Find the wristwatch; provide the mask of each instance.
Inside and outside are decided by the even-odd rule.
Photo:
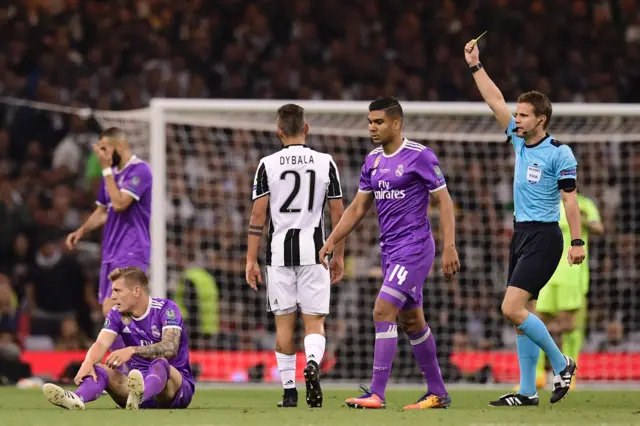
[[[571,246],[584,246],[585,244],[584,240],[580,239],[575,239],[571,241]]]
[[[477,62],[479,63],[473,66],[470,66],[469,69],[470,70],[472,74],[478,71],[483,68],[483,66],[481,62]]]

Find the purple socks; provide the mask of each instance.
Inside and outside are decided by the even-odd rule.
[[[170,373],[170,366],[167,360],[160,358],[162,359],[157,359],[152,362],[149,367],[148,373],[144,379],[145,388],[144,391],[144,400],[148,400],[163,391],[166,386]]]
[[[408,334],[415,358],[427,384],[428,391],[438,396],[443,396],[447,394],[446,390],[438,363],[436,353],[436,347],[435,340],[427,323],[424,329],[420,332]]]
[[[83,381],[75,392],[85,403],[96,400],[101,396],[103,391],[107,388],[109,381],[108,373],[100,366],[94,366],[96,374],[98,380],[96,381],[90,376],[85,377]]]
[[[395,322],[375,322],[376,335],[373,369],[373,377],[370,390],[384,400],[386,387],[390,376],[392,364],[397,350],[397,326]]]

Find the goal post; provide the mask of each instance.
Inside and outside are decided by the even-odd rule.
[[[357,193],[361,164],[373,147],[367,132],[368,102],[295,100],[152,99],[148,108],[129,111],[98,111],[0,97],[0,103],[16,108],[28,107],[56,114],[95,118],[103,128],[115,126],[124,129],[135,153],[150,163],[154,179],[151,224],[152,254],[150,282],[152,297],[172,296],[185,271],[194,265],[205,268],[213,278],[215,293],[186,295],[188,299],[216,306],[207,318],[215,320],[215,333],[192,338],[192,361],[201,371],[201,381],[279,381],[274,356],[274,319],[265,309],[264,287],[253,293],[244,280],[246,233],[252,206],[250,195],[253,177],[259,158],[274,152],[281,146],[275,130],[276,109],[289,102],[303,106],[311,128],[307,144],[334,157],[340,173],[346,205]],[[425,315],[435,335],[442,369],[447,383],[463,380],[486,381],[488,365],[496,382],[516,382],[518,371],[513,330],[500,315],[500,303],[506,283],[509,243],[513,227],[512,190],[514,151],[485,103],[403,102],[405,136],[433,149],[438,156],[456,207],[456,240],[463,268],[452,285],[445,282],[439,269],[441,240],[437,207],[428,212],[438,247],[434,268],[425,284]],[[632,256],[640,245],[640,183],[640,104],[569,104],[555,103],[549,131],[560,142],[570,144],[579,162],[578,188],[594,201],[601,214],[606,234],[591,237],[588,257],[591,270],[590,319],[578,383],[607,381],[614,384],[640,380],[640,289],[637,285],[637,266]],[[365,381],[370,378],[374,345],[371,314],[381,282],[377,217],[373,208],[346,241],[345,279],[332,289],[331,313],[327,319],[327,363],[322,377],[336,381]],[[423,382],[405,335],[399,332],[399,345],[392,372],[392,382],[406,384]],[[296,335],[296,348],[302,350],[301,334]],[[298,357],[298,378],[302,373],[302,357]],[[263,238],[260,258],[263,266],[265,243]]]
[[[427,312],[428,320],[440,330],[437,339],[443,351],[454,356],[456,366],[442,367],[454,370],[462,366],[465,374],[480,371],[485,364],[494,365],[494,379],[507,382],[517,376],[517,363],[512,357],[515,343],[499,313],[498,299],[504,290],[507,272],[500,269],[506,265],[512,216],[509,212],[513,171],[513,151],[487,105],[483,103],[403,102],[405,136],[433,148],[439,156],[459,211],[457,235],[463,270],[459,276],[458,295],[451,295],[437,286],[446,286],[438,273],[439,256],[425,298],[435,298]],[[217,244],[217,238],[225,239],[223,227],[232,226],[235,244],[229,244],[225,254],[201,259],[210,267],[216,267],[211,262],[244,263],[243,245],[251,204],[245,190],[230,182],[228,174],[245,173],[244,185],[249,185],[258,157],[275,151],[280,146],[275,130],[275,114],[278,107],[290,102],[303,106],[310,126],[309,144],[338,158],[347,202],[356,194],[360,165],[372,147],[367,130],[368,102],[325,101],[152,99],[149,111],[149,157],[155,176],[153,242],[152,284],[159,295],[173,282],[166,256],[168,247],[181,240],[178,252],[190,257],[187,236],[177,236],[170,226],[163,226],[160,219],[165,216],[166,199],[162,195],[180,172],[188,180],[195,181],[188,170],[172,173],[169,158],[201,156],[216,157],[219,161],[209,161],[215,187],[222,178],[231,189],[221,198],[227,211],[239,210],[240,224],[231,225],[233,220],[214,221],[214,228],[201,231],[214,240],[199,244]],[[622,166],[629,147],[640,142],[640,106],[621,104],[557,104],[553,108],[550,132],[556,139],[573,146],[580,163],[579,180],[601,208],[604,220],[620,221],[614,210],[623,206],[607,200],[605,180],[609,171],[597,169],[607,163],[611,168],[620,167],[619,179],[626,179],[631,170]],[[337,336],[341,344],[351,341],[350,356],[361,356],[364,361],[351,364],[344,356],[336,365],[338,379],[367,379],[374,346],[370,331],[370,313],[380,279],[376,276],[377,256],[377,222],[371,213],[346,243],[349,252],[348,275],[339,289],[338,300],[333,302],[328,324],[336,316],[342,325],[328,325],[329,344]],[[609,259],[604,249],[622,241],[628,234],[613,223],[605,223],[609,235],[595,239],[591,249],[592,281],[604,283],[606,291],[597,290],[594,315],[609,306],[615,312],[606,321],[623,323],[625,332],[637,337],[639,332],[637,314],[617,295],[612,274],[599,269]],[[599,362],[613,362],[617,367],[608,380],[640,380],[640,357],[605,353],[591,353],[584,358],[588,371],[585,380],[603,379],[596,367]],[[240,327],[272,327],[271,318],[263,312],[262,293],[255,297],[235,286],[222,291],[240,316],[250,312],[258,318]],[[417,373],[411,356],[405,352],[393,367],[399,381],[413,380],[410,372]],[[452,319],[449,325],[438,327],[436,313],[448,310]],[[490,214],[484,211],[487,196],[481,188],[490,188],[495,205]],[[246,286],[236,264],[233,285]],[[483,322],[478,336],[473,334],[478,321]],[[473,312],[479,305],[490,315]],[[437,211],[431,219],[437,233]],[[635,220],[634,212],[621,212],[630,216],[627,222]],[[348,337],[339,334],[340,327],[346,327]],[[595,346],[587,344],[584,349],[593,351]],[[515,113],[516,104],[508,104]],[[470,310],[458,316],[458,310]],[[448,307],[439,311],[438,304]],[[270,345],[254,346],[269,349]]]
[[[149,159],[154,175],[152,231],[153,245],[152,263],[154,272],[150,283],[155,296],[166,295],[167,276],[166,270],[166,228],[162,213],[165,208],[164,201],[166,193],[166,163],[167,125],[231,128],[260,132],[275,132],[275,113],[279,107],[287,103],[295,103],[303,106],[311,126],[311,135],[322,135],[338,137],[367,137],[366,115],[368,111],[368,102],[353,101],[293,100],[249,100],[153,98],[147,110],[139,110],[132,115],[128,112],[95,112],[105,123],[121,121],[126,118],[141,124],[147,111],[149,128]],[[472,143],[491,142],[501,142],[505,138],[486,103],[472,102],[402,102],[405,117],[405,136],[420,141],[447,141]],[[607,142],[615,143],[640,141],[640,104],[595,104],[555,103],[553,107],[552,130],[553,136],[564,143]],[[509,108],[514,112],[517,104],[509,103]]]

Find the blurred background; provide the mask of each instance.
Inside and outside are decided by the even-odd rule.
[[[525,90],[541,90],[555,102],[608,103],[640,103],[640,8],[636,0],[602,1],[558,0],[381,1],[239,0],[26,0],[0,2],[0,356],[32,366],[32,373],[63,374],[62,368],[92,343],[103,321],[97,297],[101,231],[86,237],[76,252],[65,251],[64,236],[79,227],[94,208],[102,170],[90,149],[106,120],[94,115],[68,113],[83,108],[104,111],[142,110],[156,97],[187,98],[330,100],[368,100],[390,94],[404,101],[482,101],[461,53],[465,42],[488,29],[480,54],[485,67],[510,103]],[[203,380],[274,380],[272,352],[275,339],[273,320],[265,311],[264,291],[253,293],[244,281],[245,231],[249,219],[251,182],[260,157],[279,148],[275,133],[238,128],[174,123],[166,126],[166,170],[167,194],[164,211],[167,223],[168,296],[175,298],[187,313],[195,362],[203,369]],[[500,315],[512,226],[512,148],[502,140],[475,142],[471,131],[467,141],[418,140],[438,153],[457,209],[457,237],[463,270],[454,283],[445,283],[436,265],[425,287],[425,312],[437,338],[443,371],[448,381],[512,380],[502,356],[515,350],[515,336]],[[594,379],[621,380],[628,370],[640,381],[639,249],[640,207],[640,139],[622,142],[603,137],[601,141],[571,144],[580,164],[580,190],[599,207],[606,234],[590,238],[591,287],[585,351],[620,367]],[[372,307],[380,282],[377,218],[373,210],[348,240],[346,281],[336,287],[327,324],[328,341],[325,374],[337,380],[368,378],[373,350]],[[362,160],[373,146],[366,138],[313,134],[308,143],[333,155],[340,170],[346,203],[356,194]],[[393,377],[400,382],[421,382],[406,339],[401,341]],[[189,273],[200,266],[209,277],[206,294],[198,295]],[[131,137],[134,151],[146,159],[150,143],[140,132]],[[587,122],[564,117],[567,128],[578,132]],[[437,208],[429,213],[439,240]],[[44,357],[63,364],[43,367]],[[108,123],[127,127],[126,117]],[[232,375],[225,375],[224,361],[230,363]],[[365,110],[358,125],[366,129]],[[341,127],[338,113],[331,119]]]

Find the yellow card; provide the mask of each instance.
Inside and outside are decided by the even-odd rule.
[[[481,38],[486,34],[487,34],[488,31],[483,32],[480,36],[479,36],[473,40],[473,45],[477,44],[477,43],[480,39]]]

